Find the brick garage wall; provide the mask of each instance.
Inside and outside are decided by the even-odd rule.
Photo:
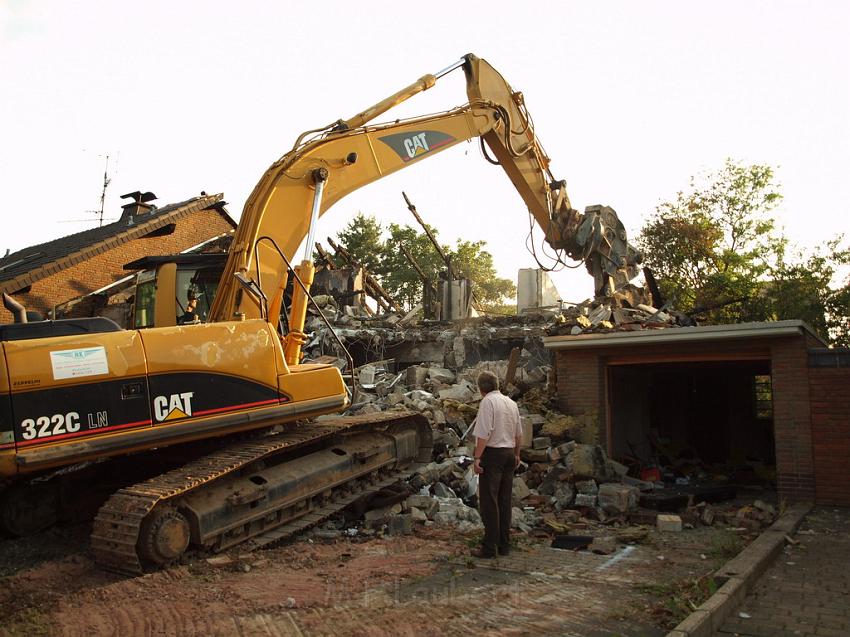
[[[771,350],[771,366],[776,454],[777,486],[780,496],[790,501],[813,501],[815,495],[814,464],[812,448],[812,432],[806,339],[801,336],[775,340]]]
[[[16,299],[28,309],[38,311],[46,317],[55,305],[91,292],[128,275],[128,271],[123,270],[123,265],[145,256],[174,254],[180,252],[216,235],[232,230],[232,226],[214,209],[194,212],[177,220],[174,232],[168,235],[135,239],[125,243],[118,243],[117,239],[108,241],[98,249],[95,256],[85,259],[80,258],[72,265],[34,283],[29,293],[14,295]],[[13,317],[4,309],[0,308],[3,322],[10,322]]]
[[[560,409],[566,414],[584,418],[590,427],[596,427],[597,433],[596,439],[599,445],[607,446],[607,431],[604,425],[605,401],[604,359],[596,351],[586,350],[564,350],[556,352],[557,395]]]
[[[850,366],[841,367],[813,367],[809,369],[809,387],[811,402],[811,415],[816,497],[818,504],[846,506],[850,506]]]
[[[677,361],[723,360],[770,357],[773,389],[774,428],[777,468],[777,484],[781,496],[791,501],[815,500],[815,477],[812,430],[812,415],[807,357],[807,338],[802,335],[761,341],[757,346],[744,342],[658,345],[651,348],[640,346],[556,351],[559,406],[569,415],[598,417],[598,443],[607,445],[606,367],[609,362],[630,363],[659,363]]]
[[[768,358],[769,354],[768,344],[754,346],[744,343],[684,343],[647,346],[638,344],[627,347],[610,347],[595,349],[578,349],[556,350],[555,358],[559,406],[564,413],[583,418],[598,427],[597,443],[607,448],[608,442],[607,367],[608,363],[621,364],[649,364],[690,361],[750,359]]]

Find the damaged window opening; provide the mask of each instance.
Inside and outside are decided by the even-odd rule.
[[[757,375],[753,377],[753,388],[754,410],[755,417],[759,419],[771,419],[773,415],[771,375]]]

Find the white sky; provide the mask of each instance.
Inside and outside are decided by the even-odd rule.
[[[15,250],[95,226],[106,154],[111,157],[105,219],[117,219],[124,192],[152,190],[161,206],[206,192],[223,192],[235,218],[264,169],[290,148],[300,132],[349,117],[427,73],[435,73],[470,51],[486,59],[524,96],[557,178],[566,178],[574,208],[602,202],[615,208],[633,237],[655,205],[686,186],[690,175],[722,166],[725,157],[777,166],[785,200],[776,217],[792,240],[809,247],[850,229],[850,3],[839,1],[585,2],[486,3],[458,2],[289,2],[0,0],[0,197],[5,225],[0,250]],[[516,280],[516,268],[535,266],[524,245],[529,225],[523,204],[500,169],[484,162],[476,143],[452,149],[369,186],[340,202],[322,218],[318,238],[336,233],[359,209],[383,221],[415,224],[400,194],[404,189],[445,244],[460,238],[486,240],[500,275]],[[443,111],[466,101],[462,72],[457,71],[403,106],[393,117]],[[592,294],[592,279],[581,271],[554,277],[564,299],[579,301]]]

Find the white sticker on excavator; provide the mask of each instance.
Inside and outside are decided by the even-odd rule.
[[[50,352],[54,380],[59,380],[108,374],[109,372],[105,348],[100,346],[88,348]]]

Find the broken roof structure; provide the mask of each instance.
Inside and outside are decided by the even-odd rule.
[[[57,304],[107,285],[124,276],[122,264],[150,253],[159,253],[165,250],[178,252],[209,238],[211,232],[218,234],[234,230],[236,224],[226,211],[222,194],[203,195],[158,208],[150,202],[156,197],[151,193],[134,192],[123,196],[131,201],[123,206],[122,215],[118,221],[19,250],[0,259],[0,291],[15,295],[26,307],[46,314]],[[76,268],[85,268],[86,262],[89,266],[81,273],[72,272]]]

